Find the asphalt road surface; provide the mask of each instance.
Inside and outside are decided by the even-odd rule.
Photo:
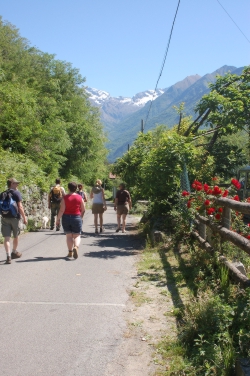
[[[20,259],[12,260],[12,265],[5,265],[5,251],[1,244],[0,249],[0,278],[1,282],[0,301],[1,327],[0,332],[0,376],[32,376],[36,375],[57,376],[61,375],[66,376],[80,375],[89,376],[104,376],[107,366],[114,358],[126,327],[124,316],[125,305],[128,298],[128,289],[132,282],[136,250],[136,243],[131,232],[131,217],[128,216],[127,233],[116,233],[116,216],[112,206],[108,204],[108,209],[104,214],[105,233],[94,235],[93,216],[89,210],[84,217],[83,231],[78,260],[68,260],[65,236],[62,231],[58,232],[47,230],[21,235],[18,250],[24,254]]]

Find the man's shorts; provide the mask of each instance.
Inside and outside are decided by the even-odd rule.
[[[92,206],[92,214],[100,214],[104,213],[104,205],[102,204],[94,203]]]
[[[3,218],[2,216],[1,221],[1,228],[2,236],[5,237],[11,237],[11,232],[13,232],[13,237],[16,238],[17,238],[20,233],[19,223],[19,219],[17,218]]]
[[[82,219],[80,215],[75,215],[63,214],[62,219],[62,224],[65,234],[71,233],[74,234],[81,234],[82,228]]]
[[[124,203],[126,204],[117,205],[117,214],[120,215],[127,215],[129,211],[129,208],[128,203]]]

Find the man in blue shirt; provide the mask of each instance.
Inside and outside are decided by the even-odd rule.
[[[18,237],[20,232],[19,225],[19,221],[22,216],[24,224],[27,224],[27,218],[26,218],[22,204],[22,198],[20,193],[17,189],[19,182],[14,178],[10,178],[7,182],[8,189],[0,194],[0,200],[8,194],[13,199],[16,204],[17,212],[16,217],[10,212],[12,211],[6,212],[2,212],[1,215],[2,216],[1,221],[1,231],[4,238],[4,245],[6,252],[7,259],[6,260],[6,264],[11,264],[11,259],[21,258],[22,254],[17,251],[18,241]],[[13,231],[13,248],[11,253],[10,242],[11,234]]]

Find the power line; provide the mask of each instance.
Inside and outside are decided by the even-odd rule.
[[[156,84],[152,97],[154,97],[155,94],[158,86],[159,81],[163,71],[165,63],[169,48],[171,39],[174,26],[175,22],[179,7],[180,3],[180,0],[178,2],[178,3],[174,18],[172,25],[172,26],[168,42],[166,50],[164,56],[161,68]],[[152,105],[153,101],[153,99],[151,99],[150,106],[147,115],[144,125],[145,126],[147,122]]]
[[[248,42],[250,43],[250,41],[240,28],[233,19],[227,11],[220,2],[219,0],[216,1],[219,3],[219,4],[229,17],[239,30]]]

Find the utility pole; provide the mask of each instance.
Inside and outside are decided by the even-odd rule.
[[[128,146],[128,152],[130,148],[130,147],[129,143]]]
[[[141,132],[144,133],[144,122],[142,118],[141,121]]]

